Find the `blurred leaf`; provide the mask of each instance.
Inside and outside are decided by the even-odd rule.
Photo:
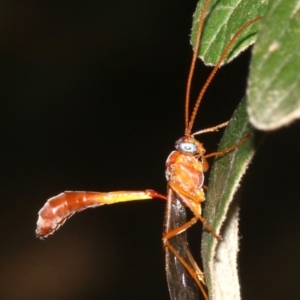
[[[208,65],[215,65],[232,36],[246,23],[256,17],[263,15],[266,7],[266,1],[262,0],[212,0],[208,9],[201,38],[201,44],[199,50],[199,57]],[[255,41],[259,23],[255,23],[244,31],[238,38],[224,63],[229,62],[248,47]],[[191,37],[192,44],[194,45],[197,28],[200,14],[202,10],[204,2],[203,0],[198,2],[194,16]]]
[[[204,211],[204,217],[209,223],[223,239],[220,243],[210,233],[204,229],[202,241],[202,257],[206,279],[210,296],[210,300],[235,300],[240,299],[240,292],[237,268],[237,254],[239,246],[238,225],[238,213],[239,209],[236,200],[232,204],[233,197],[239,185],[239,183],[254,153],[258,141],[257,136],[248,121],[248,116],[246,110],[246,101],[242,101],[233,116],[226,130],[219,146],[219,150],[225,149],[234,145],[249,133],[252,133],[251,137],[240,146],[231,152],[221,157],[216,158],[210,175],[208,187],[207,198]]]
[[[268,9],[262,21],[256,44],[254,48],[249,82],[248,95],[249,106],[248,110],[251,122],[255,127],[265,130],[272,130],[288,124],[296,118],[300,117],[300,19],[300,2],[297,0],[273,0],[269,2]]]

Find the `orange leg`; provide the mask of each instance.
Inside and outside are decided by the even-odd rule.
[[[209,154],[204,156],[205,159],[209,157],[218,156],[222,156],[232,151],[240,146],[245,142],[251,137],[251,133],[248,134],[242,138],[239,142],[232,146],[223,150],[215,152]]]
[[[200,269],[192,256],[192,255],[189,251],[187,254],[192,265],[191,267],[178,253],[174,248],[168,241],[169,240],[164,238],[166,237],[164,235],[163,240],[164,246],[170,251],[171,251],[173,255],[177,257],[177,258],[180,262],[186,269],[194,280],[200,289],[205,299],[205,300],[209,300],[207,293],[204,287],[205,283],[204,275],[202,271]]]
[[[195,217],[189,221],[183,224],[183,225],[176,228],[164,234],[163,239],[164,240],[168,240],[177,235],[181,233],[186,230],[197,222],[198,219]]]
[[[226,122],[225,122],[216,126],[204,129],[196,132],[191,135],[193,136],[198,135],[203,133],[212,132],[218,131],[219,129],[224,127],[228,125],[229,121],[228,121]]]
[[[204,201],[204,197],[202,201],[202,199],[198,199],[194,196],[189,193],[176,184],[171,182],[168,182],[169,186],[180,196],[184,196],[185,199],[189,201],[185,202],[184,202],[190,209],[192,211],[196,218],[200,220],[203,224],[212,234],[218,241],[221,241],[222,239],[215,231],[211,225],[207,222],[205,218],[203,218],[197,208],[199,203]]]

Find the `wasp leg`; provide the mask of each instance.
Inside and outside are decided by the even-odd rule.
[[[222,239],[215,231],[212,226],[208,223],[206,219],[201,216],[199,209],[199,203],[203,202],[205,200],[203,194],[203,198],[197,198],[174,183],[170,182],[169,181],[169,185],[184,201],[185,199],[184,204],[186,204],[190,209],[192,211],[196,218],[200,220],[203,224],[212,234],[218,241],[221,241]]]
[[[174,229],[166,233],[163,237],[163,243],[164,247],[172,253],[180,262],[183,265],[190,275],[194,280],[200,289],[205,299],[206,300],[208,300],[208,296],[206,291],[204,287],[205,283],[205,278],[203,273],[197,264],[189,250],[188,249],[186,253],[188,258],[190,262],[190,264],[186,262],[186,260],[181,257],[181,256],[169,242],[170,239],[186,230],[190,227],[197,222],[198,219],[195,217],[181,226]]]
[[[248,134],[242,138],[239,142],[232,146],[228,148],[224,149],[223,150],[211,153],[204,156],[205,159],[209,157],[218,156],[222,156],[232,151],[240,146],[245,142],[251,137],[251,133]]]

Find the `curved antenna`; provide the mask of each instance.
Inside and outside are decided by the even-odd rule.
[[[189,122],[189,110],[190,94],[192,78],[194,73],[195,65],[200,45],[200,40],[204,21],[206,12],[211,1],[212,0],[206,0],[203,7],[199,20],[199,21],[196,38],[195,42],[195,46],[191,64],[189,72],[186,91],[185,106],[185,126],[186,130],[187,130]]]
[[[262,19],[262,16],[259,16],[243,25],[234,35],[229,42],[225,48],[222,54],[217,63],[213,69],[211,73],[207,79],[200,92],[193,110],[190,121],[186,129],[186,135],[190,135],[198,109],[200,105],[202,99],[208,87],[215,75],[221,64],[227,55],[238,36],[248,27],[254,23]]]

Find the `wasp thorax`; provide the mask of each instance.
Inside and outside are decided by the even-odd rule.
[[[185,136],[181,138],[175,143],[175,148],[180,152],[184,154],[191,155],[200,154],[200,155],[204,154],[205,151],[201,143],[189,136]]]

